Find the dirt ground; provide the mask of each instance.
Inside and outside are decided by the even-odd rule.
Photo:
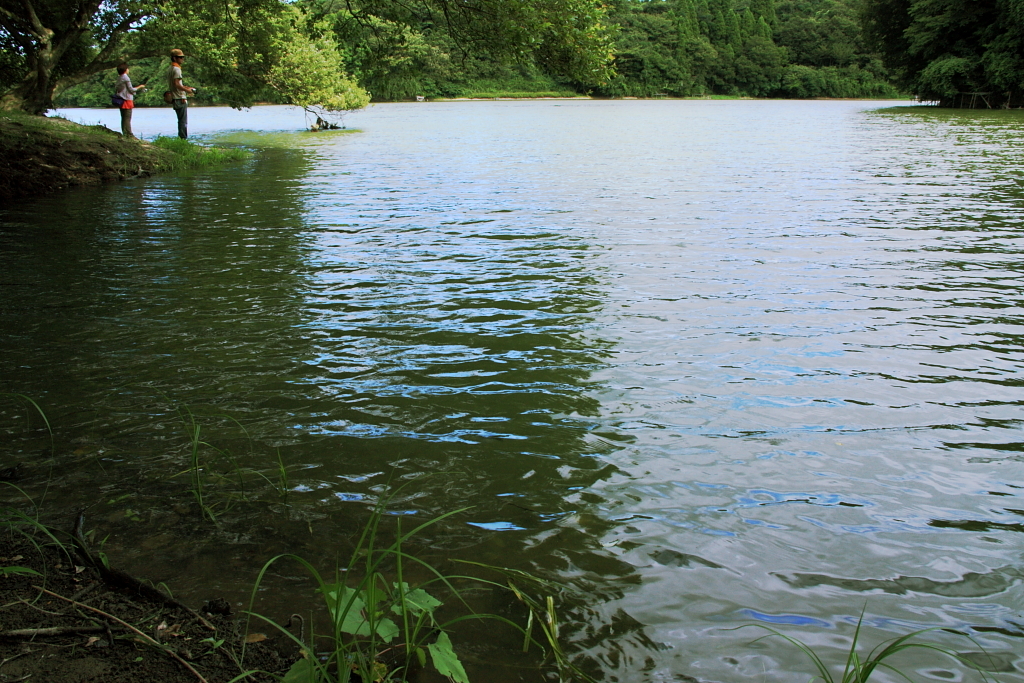
[[[120,134],[101,126],[85,126],[62,119],[3,112],[0,116],[0,204],[26,196],[43,194],[74,186],[95,185],[149,175],[168,167],[171,153],[143,142],[123,138]]]
[[[84,567],[62,550],[44,543],[45,536],[30,539],[4,531],[0,536],[0,683],[124,683],[155,682],[168,683],[227,682],[247,671],[256,670],[246,681],[274,681],[288,669],[299,653],[284,636],[251,632],[247,634],[225,600],[212,599],[195,612],[174,607],[133,590],[110,586],[92,567]],[[37,572],[2,575],[13,567],[21,567]]]

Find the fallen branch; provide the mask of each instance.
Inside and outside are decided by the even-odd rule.
[[[131,631],[141,638],[144,642],[153,646],[166,653],[175,659],[192,673],[202,683],[208,683],[204,677],[193,667],[176,653],[160,644],[160,643],[140,630],[117,617],[91,606],[70,599],[53,592],[37,586],[33,586],[33,588],[51,596],[70,603],[77,607],[86,609],[96,613],[123,626]]]
[[[47,637],[59,636],[77,634],[102,632],[106,631],[106,627],[102,626],[77,626],[61,627],[56,627],[15,629],[0,631],[0,638],[24,638]]]
[[[80,511],[76,517],[71,534],[73,543],[83,562],[96,569],[105,583],[111,586],[116,586],[128,589],[148,599],[160,602],[170,607],[182,610],[194,617],[206,628],[211,631],[216,631],[215,627],[197,612],[174,598],[122,571],[110,567],[104,562],[91,553],[83,532],[84,522],[84,511]]]

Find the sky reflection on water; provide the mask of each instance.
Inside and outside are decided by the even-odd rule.
[[[874,111],[879,103],[746,101],[554,102],[383,104],[349,118],[359,134],[270,136],[235,133],[223,139],[268,148],[247,165],[47,199],[4,216],[9,278],[34,285],[26,300],[2,308],[20,332],[2,337],[4,389],[44,398],[82,455],[67,460],[66,491],[90,480],[97,457],[128,480],[150,469],[172,472],[176,400],[243,422],[254,445],[216,425],[247,464],[267,469],[276,451],[293,470],[291,511],[239,507],[224,516],[235,542],[197,529],[191,553],[132,549],[145,530],[110,521],[113,544],[141,570],[173,556],[185,592],[206,581],[236,591],[216,562],[241,568],[275,551],[333,553],[305,530],[342,537],[388,479],[430,474],[396,503],[396,512],[421,517],[473,505],[427,542],[424,551],[524,567],[579,587],[590,597],[567,616],[566,632],[614,681],[667,680],[680,673],[708,680],[805,681],[810,671],[795,651],[750,645],[752,631],[725,630],[752,621],[778,626],[838,656],[864,608],[869,642],[935,625],[962,630],[1008,662],[1002,681],[1024,679],[1020,545],[1022,496],[1020,239],[1022,120],[1019,112]],[[253,114],[196,110],[196,133],[251,127]],[[294,110],[256,109],[262,131],[289,131]],[[947,665],[909,658],[908,670],[947,681]],[[133,495],[158,502],[171,486],[149,483]],[[152,135],[170,112],[155,110],[136,129]]]

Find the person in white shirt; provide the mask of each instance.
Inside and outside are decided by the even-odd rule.
[[[129,67],[127,63],[122,63],[117,66],[117,71],[119,75],[115,94],[122,99],[122,103],[120,107],[121,121],[121,128],[123,136],[127,138],[134,138],[131,126],[131,122],[134,105],[134,96],[136,92],[147,87],[144,83],[133,88],[129,75]]]
[[[187,139],[187,121],[188,95],[195,92],[194,88],[183,85],[182,78],[181,65],[185,57],[181,49],[172,49],[170,53],[171,57],[171,65],[168,71],[168,82],[172,100],[172,106],[177,116],[178,130],[178,138]]]

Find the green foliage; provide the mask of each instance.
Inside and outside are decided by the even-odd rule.
[[[933,628],[924,629],[881,643],[864,655],[857,651],[864,617],[863,612],[858,620],[841,677],[834,677],[830,668],[813,649],[801,641],[769,627],[759,624],[753,624],[738,628],[754,627],[770,632],[758,640],[777,636],[795,646],[810,659],[818,674],[810,680],[821,679],[823,683],[867,683],[876,670],[884,669],[894,673],[906,681],[912,680],[903,672],[888,661],[893,657],[908,650],[923,650],[938,653],[959,662],[980,673],[983,680],[987,683],[988,677],[985,671],[968,659],[953,651],[927,642],[916,642],[923,634],[944,629]],[[980,647],[973,639],[963,636],[973,644]]]
[[[377,100],[409,99],[416,95],[447,97],[464,95],[468,81],[491,78],[504,81],[528,75],[559,79],[565,83],[583,87],[603,83],[610,77],[611,35],[602,6],[593,0],[415,0],[406,4],[379,0],[355,0],[345,3],[342,9],[327,0],[306,0],[304,6],[311,15],[330,23],[333,33],[345,56],[345,66]],[[550,91],[552,86],[521,88],[505,82],[497,90]]]
[[[444,575],[432,566],[407,552],[405,546],[411,538],[425,529],[463,511],[458,510],[420,524],[408,532],[403,532],[399,518],[393,542],[381,541],[384,534],[381,525],[394,491],[380,499],[358,540],[347,565],[336,569],[332,579],[328,579],[304,559],[291,554],[274,557],[264,565],[253,588],[249,613],[271,624],[296,643],[304,654],[283,679],[287,683],[316,683],[348,680],[353,672],[363,681],[404,681],[416,664],[422,666],[429,660],[438,672],[460,683],[469,683],[465,671],[453,647],[449,632],[454,624],[469,619],[487,619],[517,626],[503,617],[472,613],[445,620],[437,615],[444,602],[436,595],[444,593],[466,607],[453,581],[472,578]],[[289,559],[302,566],[314,580],[328,618],[329,628],[325,633],[310,633],[305,641],[268,619],[252,611],[256,596],[266,575],[275,564]],[[411,564],[416,574],[425,574],[430,578],[414,586],[405,580]],[[328,649],[326,657],[321,654],[325,641]],[[384,660],[384,654],[391,654],[388,665]],[[393,578],[384,575],[386,567]]]
[[[685,96],[720,95],[769,97],[891,97],[898,93],[888,84],[880,61],[866,49],[857,21],[854,0],[787,0],[777,4],[772,0],[759,0],[748,5],[734,4],[725,0],[617,0],[609,16],[620,27],[615,47],[617,76],[599,92],[603,95],[649,97],[662,95]]]
[[[460,95],[460,97],[475,99],[515,99],[538,98],[562,98],[577,97],[576,93],[572,91],[509,91],[495,90],[491,91],[475,92],[471,91]]]
[[[897,97],[881,59],[860,29],[859,0],[756,0],[739,4],[728,0],[614,0],[602,8],[592,0],[465,0],[416,0],[412,2],[303,0],[279,5],[270,0],[253,0],[254,5],[204,4],[175,8],[159,18],[157,33],[185,36],[175,43],[197,56],[186,64],[186,80],[200,87],[199,102],[246,106],[257,101],[297,104],[312,112],[343,111],[365,105],[369,93],[376,101],[463,97],[534,96],[587,92],[604,96]],[[64,105],[105,106],[114,78],[111,72],[72,89],[59,102]],[[961,60],[940,63],[922,76],[928,86],[939,90],[981,66]],[[1009,80],[1022,59],[1012,43],[992,54],[985,67]],[[163,78],[167,61],[141,60],[132,73],[134,82]],[[139,98],[139,105],[159,104],[159,87]],[[904,0],[867,0],[876,3]]]
[[[251,152],[243,149],[210,147],[194,143],[174,137],[158,137],[151,143],[155,146],[173,152],[176,156],[171,160],[170,170],[181,170],[205,167],[222,164],[231,161],[243,160],[251,157]],[[186,421],[186,427],[189,431],[192,457],[193,461],[197,460],[200,446],[213,447],[208,444],[199,440],[200,427],[195,421],[194,417],[189,412]]]
[[[29,568],[17,566],[0,566],[0,577],[4,577],[12,575],[40,575],[39,573]]]
[[[299,106],[312,113],[341,112],[364,108],[369,102],[369,94],[341,70],[342,56],[337,44],[325,35],[330,28],[322,24],[315,24],[309,27],[312,36],[298,29],[307,18],[297,9],[290,6],[278,20],[281,27],[277,34],[276,52],[280,55],[266,75],[266,82],[278,94],[282,101]]]
[[[137,0],[111,0],[73,27],[71,18],[45,15],[55,28],[54,39],[41,40],[30,20],[29,6],[60,3],[56,0],[0,0],[0,43],[10,48],[0,59],[7,80],[0,84],[0,106],[40,112],[67,89],[88,83],[60,101],[64,105],[104,106],[113,85],[112,68],[124,58],[138,64],[165,56],[170,45],[186,51],[185,83],[203,85],[199,99],[243,108],[259,101],[293,103],[314,111],[344,111],[366,105],[368,89],[378,99],[405,99],[416,95],[453,96],[452,88],[472,79],[494,77],[495,71],[522,69],[558,79],[563,89],[602,84],[610,78],[611,34],[603,7],[595,0],[419,0],[407,3],[373,0],[334,3],[327,0],[199,0],[187,3],[151,5]],[[50,54],[49,68],[30,69],[30,61]],[[159,97],[166,67],[164,62],[150,97]],[[519,88],[505,84],[500,90],[551,91],[559,88]],[[132,73],[136,84],[147,79]]]
[[[1018,0],[865,0],[862,17],[867,37],[881,53],[885,64],[892,72],[898,85],[925,100],[934,100],[946,105],[958,105],[964,93],[985,93],[989,105],[1019,106],[1024,103],[1021,93],[1024,88],[1024,8]]]
[[[797,98],[895,98],[899,96],[898,90],[892,85],[878,76],[865,69],[853,67],[838,67],[830,66],[818,67],[793,64],[784,67],[779,93],[786,97]]]

